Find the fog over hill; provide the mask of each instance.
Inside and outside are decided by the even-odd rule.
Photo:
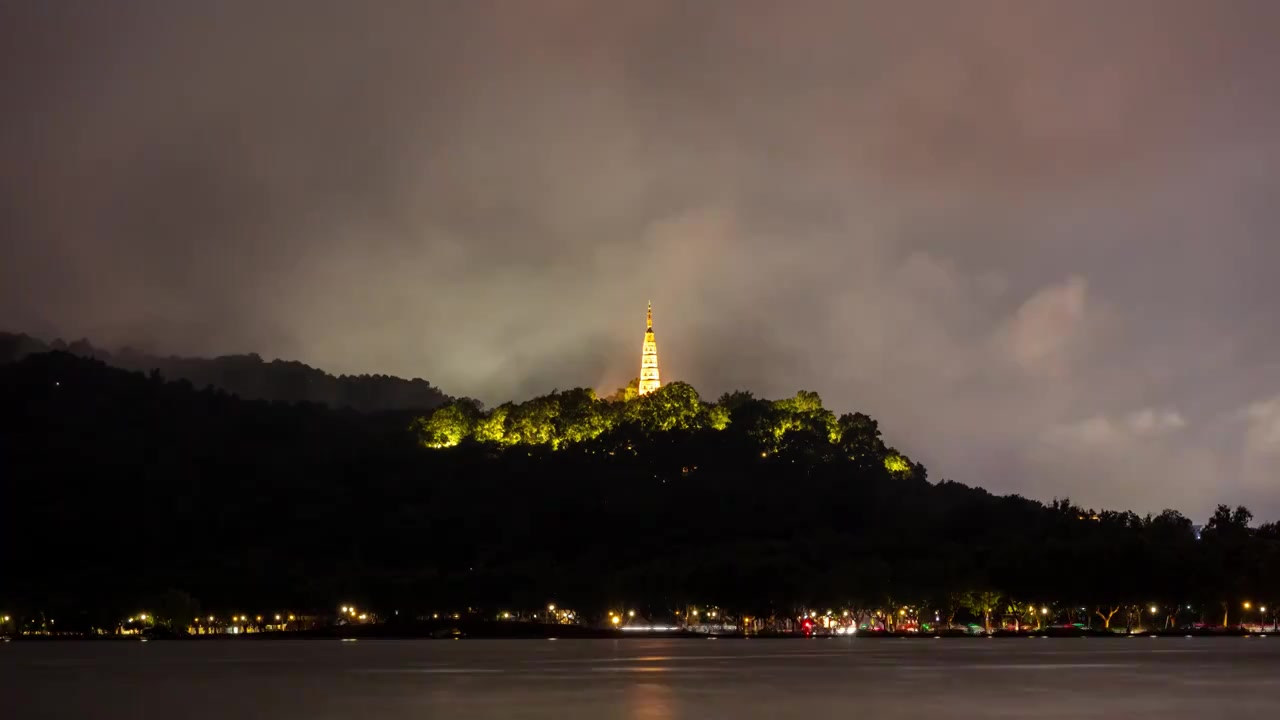
[[[386,375],[332,375],[301,362],[278,359],[267,361],[255,353],[204,358],[154,355],[126,347],[114,352],[95,347],[86,338],[69,343],[59,339],[48,343],[25,334],[0,333],[0,362],[13,362],[31,354],[62,350],[79,356],[97,359],[122,369],[147,372],[156,371],[170,380],[185,379],[198,388],[213,386],[244,398],[289,402],[308,402],[366,412],[432,409],[451,398],[429,382],[420,378],[407,379]]]

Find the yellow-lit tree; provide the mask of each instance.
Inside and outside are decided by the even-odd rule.
[[[649,394],[642,396],[627,404],[624,413],[624,419],[636,423],[645,431],[653,431],[688,430],[706,426],[707,420],[706,413],[695,389],[687,383],[679,382],[672,382]]]
[[[593,389],[578,388],[562,393],[559,398],[559,411],[557,429],[559,442],[572,443],[584,442],[595,438],[613,428],[615,413],[609,404],[597,398]]]
[[[514,404],[506,403],[495,408],[477,420],[473,430],[473,437],[479,442],[499,444],[506,444],[510,442],[506,430],[506,423]]]
[[[438,448],[451,447],[459,444],[462,440],[470,435],[480,414],[479,409],[474,401],[464,399],[452,402],[437,409],[428,417],[419,419],[414,424],[422,443],[429,447]]]
[[[970,593],[965,597],[965,603],[970,612],[975,615],[983,618],[985,632],[989,635],[991,631],[991,613],[998,607],[1001,600],[1000,593],[990,590],[983,590]]]
[[[514,443],[535,445],[550,444],[557,440],[556,425],[560,410],[558,392],[549,395],[531,399],[514,407],[508,414],[506,436]]]

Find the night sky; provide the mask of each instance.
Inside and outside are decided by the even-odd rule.
[[[646,300],[653,301],[664,380],[688,380],[707,398],[737,387],[772,397],[815,389],[836,412],[862,410],[880,419],[888,440],[943,477],[1004,492],[1147,512],[1174,506],[1201,521],[1216,502],[1246,503],[1265,519],[1280,517],[1280,287],[1273,280],[1280,267],[1280,2],[1233,0],[830,2],[532,0],[419,2],[133,2],[0,0],[0,329],[178,354],[261,353],[337,371],[416,376],[490,404],[580,385],[610,391],[638,374]]]

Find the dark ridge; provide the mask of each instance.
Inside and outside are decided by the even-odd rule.
[[[349,408],[362,412],[377,412],[403,410],[426,411],[436,407],[452,399],[425,380],[417,378],[410,380],[384,375],[332,375],[297,361],[275,360],[268,362],[256,354],[219,356],[215,358],[163,357],[145,353],[126,347],[114,352],[95,347],[83,338],[69,344],[60,339],[47,343],[24,334],[0,333],[0,363],[13,362],[31,354],[53,351],[64,351],[79,356],[99,360],[111,366],[127,370],[145,372],[158,371],[164,378],[186,380],[199,389],[211,386],[250,400],[317,403],[336,408]]]
[[[384,618],[433,616],[437,612],[492,619],[497,612],[531,613],[555,603],[597,623],[607,609],[632,608],[642,617],[665,617],[693,603],[739,617],[794,617],[802,609],[888,610],[889,632],[908,607],[948,627],[953,619],[1037,629],[1041,623],[1125,626],[1138,619],[1157,628],[1252,623],[1280,598],[1280,526],[1253,525],[1248,510],[1221,507],[1200,531],[1175,510],[1152,516],[1082,509],[1063,499],[1048,504],[927,478],[925,469],[883,442],[875,420],[859,413],[834,416],[812,392],[773,402],[737,392],[707,404],[680,382],[630,402],[599,400],[580,388],[485,412],[461,400],[409,425],[404,413],[365,414],[310,404],[243,400],[217,390],[113,368],[98,360],[52,351],[0,366],[0,610],[33,624],[56,618],[58,628],[112,628],[140,608],[178,623],[206,614],[312,611],[331,615],[339,603],[354,603]]]

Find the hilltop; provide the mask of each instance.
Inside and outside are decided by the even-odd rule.
[[[297,361],[276,360],[265,361],[255,353],[204,358],[153,355],[126,347],[114,352],[95,347],[84,339],[68,343],[60,339],[48,343],[27,335],[0,332],[0,363],[13,362],[31,354],[59,351],[97,360],[121,369],[146,372],[157,371],[167,379],[188,381],[197,388],[211,386],[249,400],[317,403],[336,408],[349,408],[362,412],[406,410],[423,411],[436,407],[452,399],[426,380],[416,378],[408,380],[386,375],[332,375]]]

